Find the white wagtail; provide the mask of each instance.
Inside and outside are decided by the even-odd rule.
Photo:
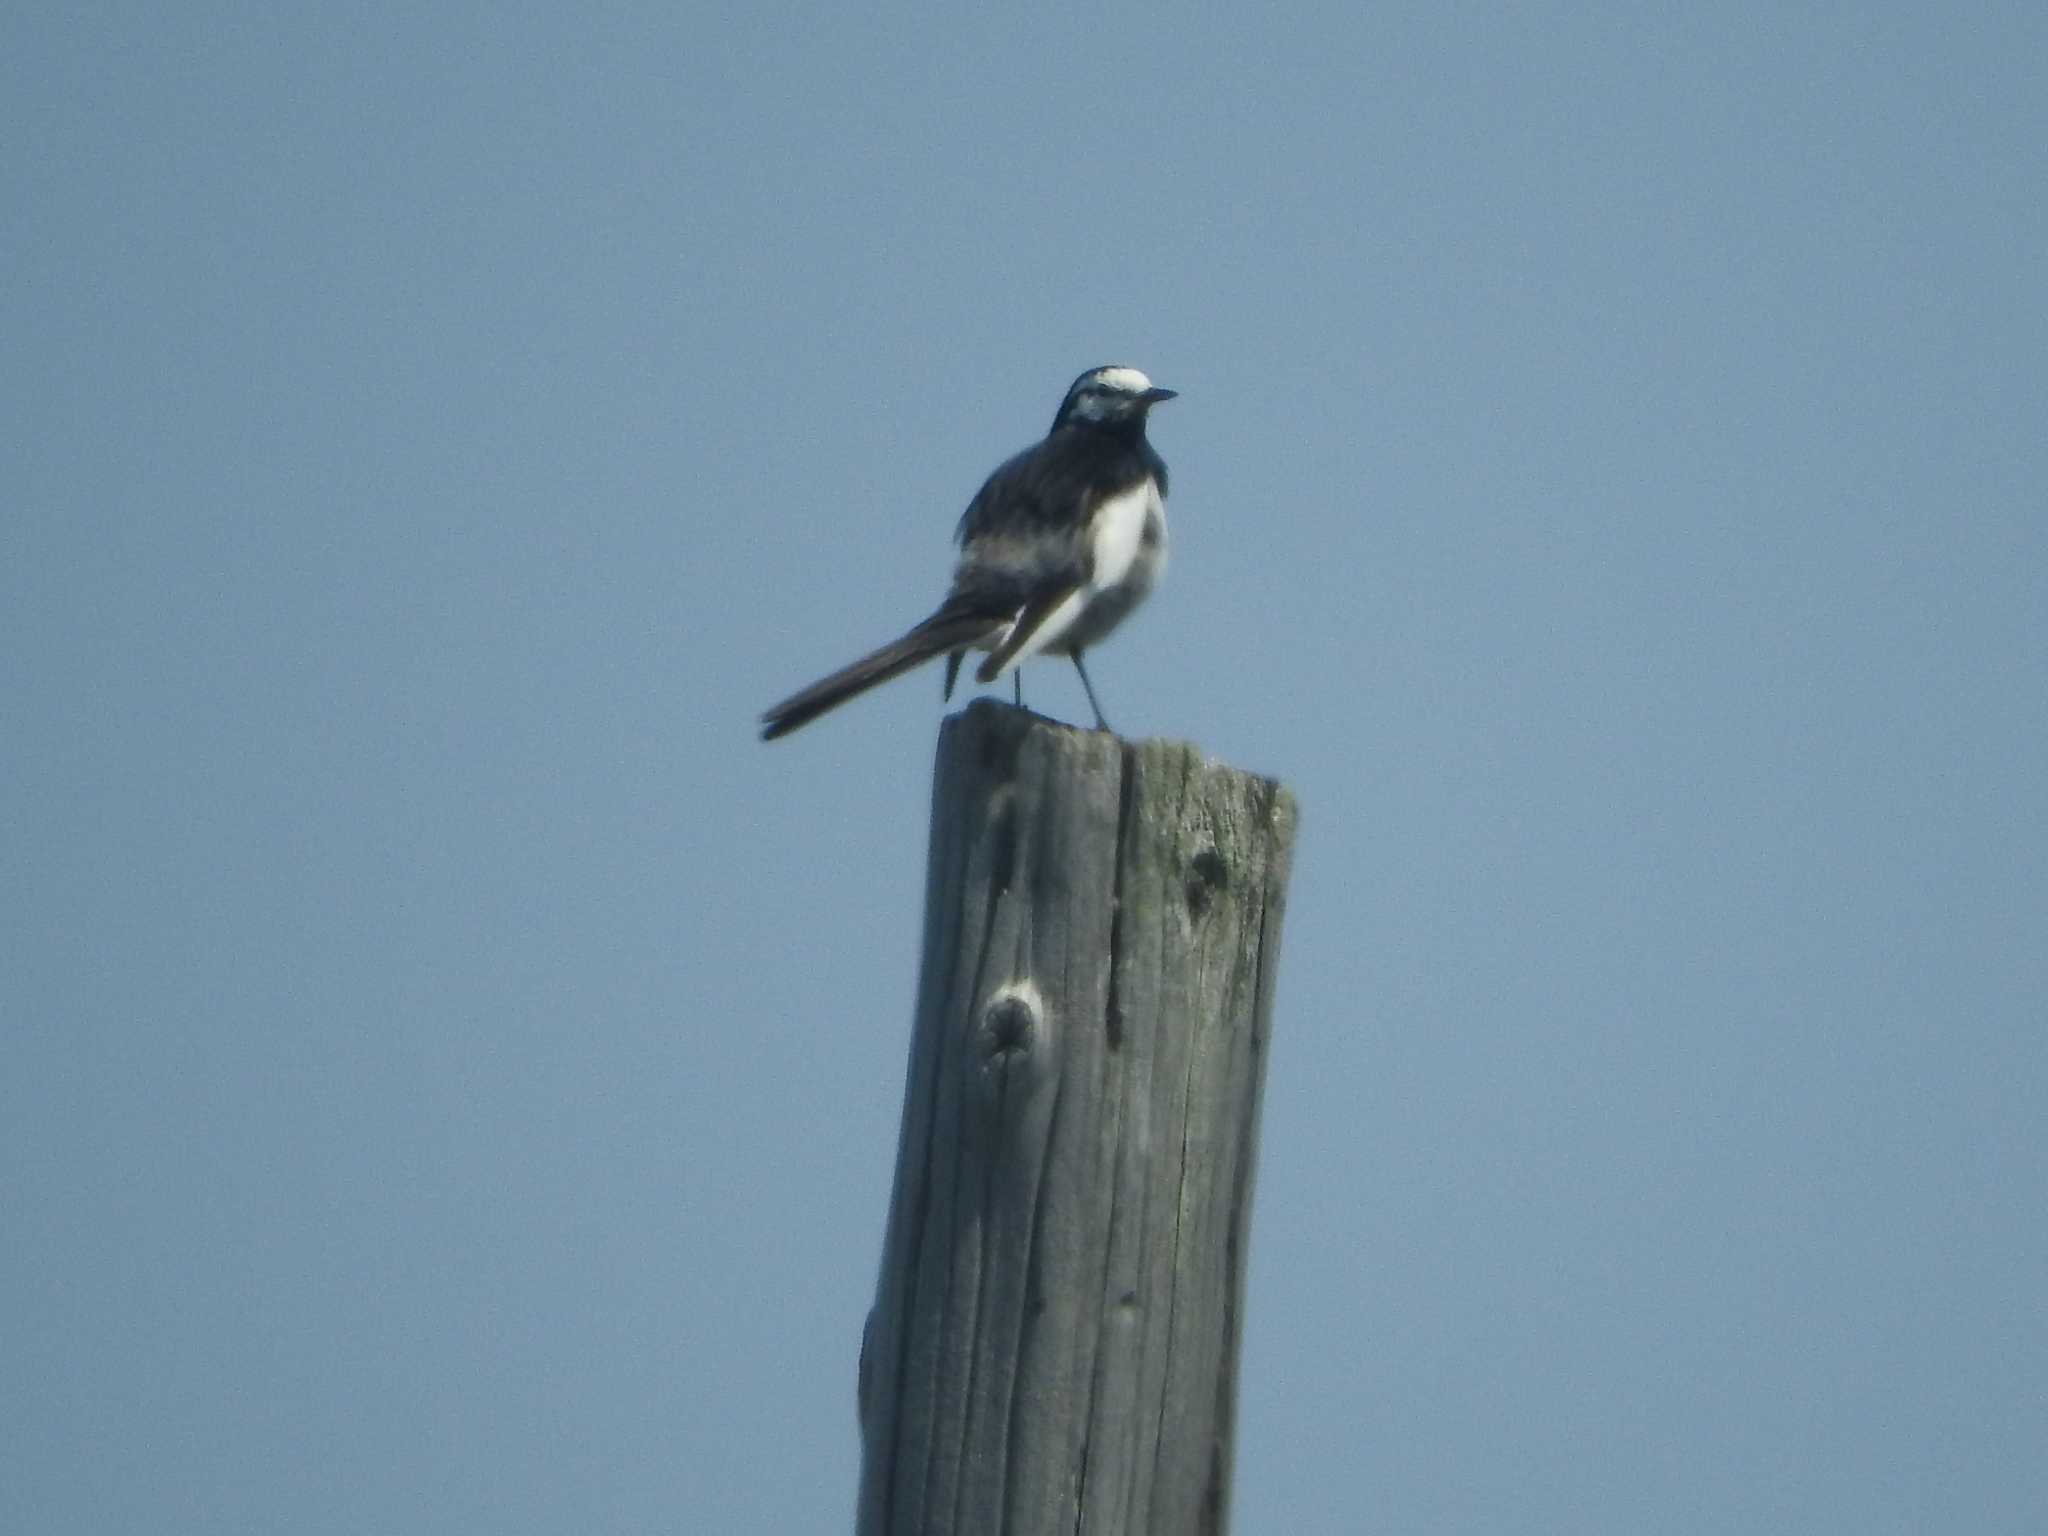
[[[956,535],[960,550],[950,592],[938,609],[904,635],[772,706],[762,717],[764,741],[785,735],[868,689],[942,654],[948,655],[944,696],[949,698],[967,650],[989,652],[976,671],[977,682],[992,683],[1040,652],[1072,657],[1100,729],[1109,730],[1082,662],[1083,651],[1108,635],[1149,593],[1166,564],[1167,467],[1144,435],[1149,408],[1176,395],[1134,368],[1110,366],[1085,371],[1068,389],[1047,437],[998,466],[963,513]]]

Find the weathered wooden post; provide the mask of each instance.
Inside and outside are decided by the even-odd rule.
[[[1185,744],[1124,742],[981,700],[945,723],[938,748],[921,975],[896,1172],[876,1301],[864,1336],[858,1389],[864,1462],[856,1527],[861,1536],[1191,1536],[1227,1527],[1247,1228],[1279,933],[1295,820],[1293,799],[1277,784],[1211,763]]]

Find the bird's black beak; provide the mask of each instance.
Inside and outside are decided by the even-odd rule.
[[[1143,392],[1140,398],[1149,405],[1172,399],[1177,397],[1178,392],[1172,389],[1160,387],[1153,387]]]

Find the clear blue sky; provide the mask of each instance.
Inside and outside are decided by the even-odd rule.
[[[956,9],[14,6],[0,25],[0,862],[0,1528],[24,1533],[813,1531],[848,1528],[855,1486],[854,1362],[888,1198],[917,938],[938,678],[921,673],[770,749],[753,739],[762,705],[923,614],[944,587],[952,522],[988,467],[1037,436],[1081,367],[1125,361],[1182,390],[1153,433],[1174,470],[1174,565],[1151,605],[1090,663],[1111,718],[1288,780],[1304,807],[1267,1096],[1241,1403],[1237,1529],[1281,1532],[2042,1532],[2048,1498],[2048,9],[1745,5],[1062,9],[973,21]],[[1069,669],[1027,675],[1035,706],[1087,719]]]

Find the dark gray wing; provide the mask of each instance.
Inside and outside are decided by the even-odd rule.
[[[1165,489],[1165,466],[1147,444],[1084,428],[1067,428],[1013,456],[992,473],[962,515],[955,536],[962,549],[953,592],[959,597],[973,596],[984,611],[1016,612],[1086,584],[1092,573],[1093,553],[1087,514],[1107,498],[1153,475]]]

